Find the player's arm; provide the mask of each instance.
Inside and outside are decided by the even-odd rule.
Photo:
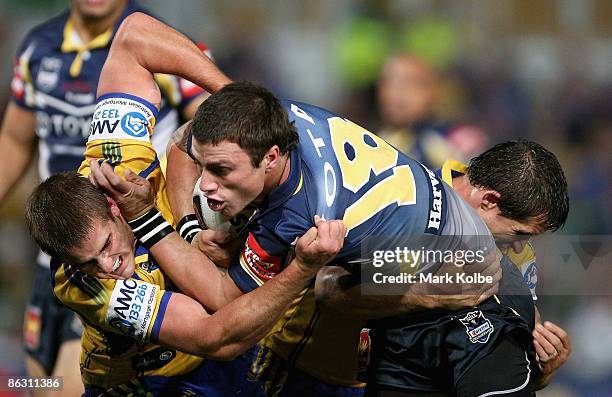
[[[192,202],[192,195],[195,183],[201,174],[201,171],[195,161],[186,154],[184,147],[188,128],[191,122],[188,122],[183,125],[173,134],[172,141],[168,146],[167,155],[166,181],[167,187],[167,193],[172,212],[175,219],[179,220],[187,215],[194,214],[194,210]]]
[[[159,343],[169,344],[185,352],[218,359],[231,359],[262,339],[297,295],[315,275],[318,269],[333,258],[342,247],[345,229],[340,221],[319,221],[316,228],[312,228],[296,242],[296,256],[286,269],[262,286],[240,297],[219,310],[210,317],[198,303],[185,296],[172,294],[159,334]]]
[[[140,97],[153,103],[159,105],[160,101],[160,92],[154,81],[152,73],[165,73],[180,76],[211,92],[215,92],[225,85],[231,82],[198,47],[186,37],[177,31],[151,17],[141,13],[134,13],[127,17],[121,25],[114,39],[107,59],[102,70],[98,87],[98,96],[108,93],[117,92],[127,93]]]
[[[36,119],[34,112],[28,109],[19,106],[13,102],[9,102],[2,123],[0,134],[0,203],[2,203],[11,189],[25,172],[32,158],[37,142],[35,131]]]
[[[440,289],[438,285],[419,282],[408,284],[401,293],[391,294],[363,294],[360,276],[350,273],[342,267],[328,266],[318,272],[315,284],[315,297],[322,310],[341,315],[356,316],[366,319],[380,318],[399,315],[410,312],[427,309],[434,309],[457,310],[462,308],[475,306],[497,292],[497,286],[502,273],[501,268],[493,266],[485,268],[492,278],[492,283],[449,286],[452,287],[461,287],[463,291]],[[441,267],[439,272],[444,273],[446,267]]]

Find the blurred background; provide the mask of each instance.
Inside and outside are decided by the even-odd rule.
[[[442,158],[451,155],[463,160],[497,142],[521,137],[539,142],[558,155],[568,178],[571,203],[570,216],[557,245],[588,238],[598,240],[600,249],[610,252],[612,224],[612,2],[608,0],[453,0],[342,0],[276,1],[270,0],[182,1],[142,0],[156,15],[193,38],[207,42],[221,68],[233,79],[258,81],[281,96],[325,107],[366,127],[435,168],[441,165]],[[589,254],[598,258],[599,271],[585,269],[579,288],[549,289],[540,293],[539,306],[544,319],[558,323],[570,333],[574,350],[572,357],[541,396],[612,396],[612,300],[609,293],[611,257],[595,250]],[[23,311],[37,252],[23,225],[23,202],[38,180],[34,166],[0,211],[0,374],[24,374],[21,346]],[[9,99],[12,69],[17,47],[29,29],[69,7],[69,0],[0,0],[0,115]],[[541,277],[548,285],[564,275],[563,268],[545,269]],[[559,258],[548,250],[539,254]]]

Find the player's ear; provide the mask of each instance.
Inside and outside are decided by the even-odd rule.
[[[278,145],[274,145],[265,153],[263,161],[263,165],[265,168],[265,172],[267,173],[279,166],[280,162],[281,155],[280,153],[280,149]]]
[[[499,211],[499,202],[501,197],[500,193],[494,190],[482,190],[481,193],[480,208],[484,211],[488,211],[495,210]]]
[[[121,212],[115,200],[114,200],[110,197],[106,195],[105,196],[110,209],[113,216],[117,217],[121,216]]]

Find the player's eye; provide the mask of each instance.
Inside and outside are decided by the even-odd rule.
[[[228,175],[231,170],[229,168],[221,166],[211,166],[210,168],[209,166],[209,171],[214,175],[222,177]]]
[[[110,235],[107,239],[103,248],[103,251],[105,251],[111,246],[112,238]]]

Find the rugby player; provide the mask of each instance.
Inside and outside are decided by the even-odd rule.
[[[504,225],[509,220],[500,215],[507,212],[520,219],[531,219],[534,232],[558,229],[566,219],[568,207],[565,177],[554,155],[537,144],[519,141],[497,145],[473,159],[469,167],[455,161],[447,161],[439,172],[442,179],[452,187],[480,214],[496,237],[504,253],[504,275],[501,280],[499,294],[474,308],[451,312],[437,311],[414,313],[399,322],[395,319],[385,319],[369,323],[373,334],[361,335],[368,341],[372,340],[372,366],[369,378],[367,396],[469,396],[490,393],[497,395],[531,396],[534,390],[544,387],[558,368],[567,360],[571,347],[567,333],[550,322],[533,327],[536,320],[533,302],[536,298],[534,280],[522,277],[516,270],[524,271],[527,276],[535,269],[535,255],[527,237],[534,234],[514,225],[514,234],[504,232]],[[356,283],[348,282],[350,275],[340,268],[327,268],[317,276],[317,288],[321,306],[335,313],[376,318],[382,315],[401,314],[399,310],[382,306],[372,298],[365,303]],[[517,318],[498,318],[499,309],[502,305],[514,311]],[[491,209],[485,198],[488,193],[496,197],[496,209]],[[535,338],[539,369],[531,343],[531,332]],[[480,338],[471,336],[474,329],[479,329]],[[520,184],[525,186],[524,190],[514,188]]]
[[[15,64],[12,85],[12,99],[7,108],[0,133],[0,203],[5,199],[12,186],[16,184],[32,159],[38,142],[39,151],[38,162],[40,178],[45,179],[55,173],[77,169],[82,160],[91,118],[94,108],[99,74],[108,53],[113,36],[121,21],[134,11],[149,12],[132,0],[106,0],[98,1],[72,0],[70,9],[32,29],[21,44]],[[77,317],[54,298],[48,282],[50,258],[40,250],[25,315],[23,340],[26,353],[26,367],[30,376],[62,375],[64,396],[80,395],[82,391],[78,362],[82,326]],[[206,95],[201,88],[174,76],[160,74],[155,77],[164,98],[153,142],[162,162],[169,137],[183,119],[191,119],[197,108]],[[202,50],[207,50],[203,44],[199,44]]]
[[[295,242],[295,258],[282,274],[266,286],[238,299],[211,315],[197,302],[177,292],[161,272],[149,250],[166,235],[175,233],[168,222],[143,216],[130,224],[143,233],[138,243],[115,202],[75,173],[61,173],[51,177],[37,187],[27,204],[26,217],[31,233],[43,250],[52,256],[52,281],[56,296],[81,317],[85,325],[81,363],[85,395],[221,395],[206,387],[217,380],[199,358],[175,350],[218,359],[232,358],[262,337],[321,266],[333,258],[342,246],[345,229],[340,221],[313,220],[316,225]],[[94,114],[81,174],[88,175],[90,160],[105,162],[124,175],[142,175],[155,189],[155,200],[159,209],[172,222],[167,206],[164,180],[155,151],[149,141],[161,97],[151,74],[140,76],[140,84],[135,88],[116,76],[112,56],[113,47],[98,86],[99,99]],[[103,131],[95,123],[105,125],[111,119],[116,128]],[[217,72],[217,81],[222,82],[227,79]],[[198,57],[213,65],[196,49]],[[117,40],[121,43],[125,37],[119,32]]]
[[[195,138],[192,142],[193,155],[203,167],[201,189],[208,195],[210,207],[232,217],[253,201],[258,204],[259,212],[251,221],[250,232],[239,263],[232,263],[227,277],[200,265],[208,258],[173,235],[164,238],[152,248],[152,252],[169,276],[182,291],[215,310],[266,281],[283,269],[290,258],[290,249],[298,231],[310,226],[315,214],[331,220],[337,214],[349,222],[349,249],[345,251],[341,263],[361,258],[360,241],[375,232],[369,228],[379,224],[381,234],[415,230],[420,236],[428,227],[434,236],[442,225],[428,216],[434,193],[439,195],[437,202],[448,199],[459,207],[458,219],[468,217],[471,235],[483,236],[478,243],[493,251],[494,243],[479,217],[451,192],[447,194],[443,185],[421,165],[400,154],[379,138],[351,123],[321,109],[295,102],[280,103],[266,90],[250,84],[234,84],[222,90],[209,107],[201,107],[191,129]],[[129,67],[131,80],[123,83],[131,89],[144,86],[138,77],[149,69],[166,68],[162,71],[181,74],[211,91],[204,80],[206,73],[188,41],[172,42],[165,26],[143,15],[134,15],[124,23],[125,33],[126,42],[115,43],[109,61],[117,62],[117,72]],[[92,162],[92,180],[113,196],[129,219],[142,214],[153,202],[146,184],[133,183],[141,179],[132,176],[126,181],[114,174],[110,166]],[[338,329],[329,330],[324,324],[337,324],[335,317],[318,320],[313,291],[309,288],[298,302],[294,311],[307,320],[291,327],[278,327],[288,332],[277,337],[279,346],[291,346],[293,342],[284,338],[304,339],[306,345],[299,348],[305,352],[311,335],[305,330],[313,327],[322,332],[340,333]],[[479,285],[473,295],[454,298],[463,305],[473,305],[491,293],[482,292],[495,287]],[[342,148],[332,148],[331,137],[337,138],[335,144],[347,138],[356,157],[350,160]],[[246,137],[219,137],[217,141],[205,145],[202,140],[214,137],[217,124],[222,135],[233,130]],[[361,393],[363,389],[352,384],[335,387],[334,393]],[[351,359],[343,369],[349,382],[355,378],[356,366],[351,366]],[[322,373],[339,361],[333,360],[316,360]],[[266,349],[281,360],[289,359],[280,348]],[[371,192],[384,191],[385,195],[365,195],[358,191],[366,185]],[[379,222],[384,219],[407,219],[411,222]],[[440,218],[445,208],[439,207],[432,216]],[[347,325],[348,329],[359,331],[361,323]],[[147,196],[144,208],[138,199],[141,193]],[[310,350],[309,356],[320,354],[320,349]],[[380,175],[369,176],[372,166]],[[329,348],[328,355],[342,357]],[[327,122],[333,119],[333,135]],[[332,178],[327,186],[321,178]],[[276,359],[270,357],[263,361],[271,363]],[[398,190],[397,184],[409,187]],[[443,306],[444,298],[435,302]],[[321,191],[325,185],[331,190]],[[388,206],[380,206],[382,199]],[[210,189],[224,192],[215,194]],[[283,368],[282,364],[270,368]]]

